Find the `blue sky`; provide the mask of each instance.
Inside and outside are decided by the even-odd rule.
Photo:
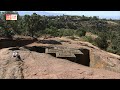
[[[80,15],[91,16],[99,16],[101,18],[106,18],[110,19],[108,18],[116,19],[120,19],[120,11],[18,11],[20,15],[30,14],[28,15],[30,15],[35,12],[36,13],[42,15],[48,15],[46,16],[53,15],[64,15],[62,14],[67,15],[75,15],[82,16]]]

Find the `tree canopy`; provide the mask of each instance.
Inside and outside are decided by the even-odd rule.
[[[89,41],[93,43],[102,49],[118,54],[120,54],[120,20],[115,20],[109,19],[111,20],[103,19],[98,19],[100,18],[96,16],[90,17],[84,16],[71,16],[67,15],[59,16],[42,16],[35,13],[31,14],[33,15],[28,15],[20,16],[18,12],[14,11],[7,11],[3,12],[0,12],[0,36],[3,37],[11,37],[14,35],[22,35],[34,37],[34,36],[38,37],[42,35],[43,34],[48,34],[52,36],[72,36],[76,35],[80,37],[86,36],[86,32],[90,32],[99,36],[94,40],[90,40],[93,38],[88,38],[90,39]],[[6,21],[5,18],[5,14],[17,14],[18,16],[16,21]],[[110,23],[111,22],[113,23]]]

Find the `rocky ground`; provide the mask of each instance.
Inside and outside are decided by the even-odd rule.
[[[69,61],[69,60],[57,58],[52,56],[48,54],[35,52],[36,51],[31,51],[22,47],[21,46],[20,50],[15,50],[18,51],[21,57],[21,59],[20,61],[16,61],[12,56],[13,51],[8,49],[11,49],[12,47],[0,49],[0,79],[120,79],[119,67],[120,61],[119,62],[120,58],[118,55],[116,55],[103,51],[87,42],[74,41],[66,38],[51,38],[52,40],[56,40],[61,41],[62,39],[62,45],[59,46],[65,46],[73,48],[80,48],[80,47],[89,49],[91,53],[92,50],[91,60],[92,59],[94,59],[90,61],[94,63],[91,64],[91,67],[86,66],[76,63]],[[37,42],[33,43],[26,46],[43,46],[41,45],[48,46],[53,44],[48,44],[36,43]],[[95,63],[95,61],[96,60],[100,63]],[[95,56],[100,57],[96,59]],[[100,62],[105,62],[103,63]]]

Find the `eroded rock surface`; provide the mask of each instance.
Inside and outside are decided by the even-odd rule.
[[[4,48],[0,49],[0,79],[120,79],[120,56],[103,51],[87,42],[85,42],[69,40],[70,41],[62,42],[60,43],[63,44],[59,46],[62,46],[71,48],[82,49],[81,52],[84,48],[85,49],[89,50],[90,62],[89,66],[87,66],[73,62],[69,61],[69,60],[57,58],[45,53],[38,52],[29,50],[23,47],[21,47],[17,50],[19,53],[21,57],[21,59],[22,60],[18,61],[14,58],[12,58],[12,52],[14,52],[10,49],[14,47]],[[40,43],[39,44],[35,42],[26,46],[43,46],[44,44]],[[52,38],[50,39],[56,40],[61,39],[65,41],[69,39],[60,38]],[[44,45],[46,46],[50,46],[50,44],[46,44]],[[85,59],[84,55],[82,58]],[[86,55],[88,55],[87,53]],[[69,42],[71,43],[68,43]]]

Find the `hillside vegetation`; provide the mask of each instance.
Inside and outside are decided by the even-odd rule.
[[[47,35],[57,37],[67,36],[71,36],[71,39],[75,39],[75,36],[79,37],[95,45],[104,50],[120,55],[120,20],[116,20],[108,19],[110,20],[104,19],[100,19],[96,16],[91,17],[81,16],[70,16],[66,15],[60,16],[42,16],[35,13],[31,14],[33,15],[27,15],[21,16],[17,13],[19,12],[8,11],[4,11],[6,12],[0,12],[0,37],[5,37],[12,38],[12,36],[17,35],[21,35],[35,37],[39,37],[43,35],[45,36]],[[16,21],[6,21],[5,18],[5,14],[8,13],[14,13],[18,14],[18,20]]]

